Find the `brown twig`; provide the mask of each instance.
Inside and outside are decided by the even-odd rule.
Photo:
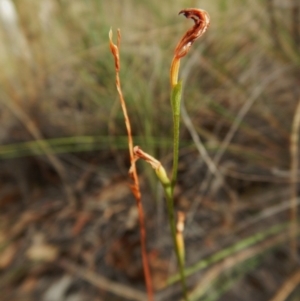
[[[67,200],[72,207],[77,208],[79,204],[75,194],[74,190],[70,184],[68,179],[68,175],[62,163],[59,159],[54,153],[51,147],[44,138],[42,134],[37,126],[26,112],[22,108],[18,103],[18,97],[14,94],[14,101],[9,100],[4,97],[1,97],[1,100],[3,103],[25,127],[30,134],[35,140],[38,146],[44,153],[47,158],[54,168],[60,178],[62,182],[63,188],[64,188]]]
[[[267,13],[269,16],[270,34],[273,41],[272,41],[277,50],[282,50],[281,44],[279,40],[278,33],[278,28],[275,16],[275,10],[273,0],[267,0]]]
[[[125,297],[127,299],[137,301],[145,301],[147,298],[146,294],[137,290],[121,284],[112,281],[87,269],[81,267],[75,264],[68,260],[59,260],[58,264],[62,267],[62,268],[70,273],[74,273],[77,276],[87,281],[97,287],[106,291],[108,291],[118,296]]]
[[[294,0],[293,3],[291,12],[292,26],[292,35],[294,39],[295,47],[297,50],[300,45],[300,31],[299,27],[300,17],[300,6],[298,2],[298,0]]]
[[[269,301],[282,301],[287,300],[288,297],[299,284],[300,282],[300,270],[298,270],[289,277],[288,278],[282,285],[276,293],[275,296]]]
[[[140,229],[142,258],[146,285],[148,297],[149,300],[153,301],[153,288],[148,259],[146,247],[146,235],[144,214],[141,199],[141,195],[139,185],[139,181],[136,168],[134,152],[133,147],[133,142],[130,121],[127,111],[126,104],[122,92],[119,74],[120,69],[120,65],[119,50],[121,37],[120,30],[118,30],[117,46],[112,41],[112,29],[109,33],[110,47],[111,51],[114,57],[115,62],[116,78],[116,85],[119,96],[122,109],[125,121],[127,131],[128,139],[128,145],[131,165],[129,173],[133,181],[131,188],[132,191],[136,200],[139,216]]]

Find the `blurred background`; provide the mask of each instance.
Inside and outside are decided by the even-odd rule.
[[[108,46],[108,31],[113,28],[115,40],[117,27],[121,29],[121,82],[132,125],[135,143],[163,162],[167,170],[171,171],[172,153],[172,117],[170,107],[169,69],[175,47],[181,37],[194,23],[177,14],[181,9],[192,7],[204,9],[210,14],[212,24],[204,36],[195,42],[189,54],[182,59],[180,73],[184,86],[183,97],[179,175],[176,190],[176,209],[186,212],[185,238],[188,285],[192,300],[299,300],[300,269],[297,249],[298,163],[298,145],[300,110],[300,0],[172,0],[125,0],[0,0],[0,229],[0,300],[84,301],[89,300],[146,300],[139,241],[138,218],[134,200],[128,184],[129,161],[125,126],[115,85],[114,61]],[[163,192],[150,167],[138,162],[147,231],[147,242],[156,300],[181,300],[180,286],[172,276],[176,274],[176,262],[171,240]]]

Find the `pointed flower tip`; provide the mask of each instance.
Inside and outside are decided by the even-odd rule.
[[[114,44],[112,39],[113,37],[113,33],[111,28],[110,27],[109,34],[109,43],[110,49],[114,57],[115,63],[115,68],[117,72],[120,70],[119,50],[120,40],[120,30],[118,30],[118,36],[117,45]]]
[[[113,42],[112,37],[113,39],[113,35],[112,28],[110,28],[109,33],[109,43],[112,54],[114,50],[113,50],[116,46]]]
[[[188,18],[199,19],[197,18],[205,19],[206,17],[210,18],[209,17],[208,13],[204,10],[203,9],[191,8],[186,8],[188,9],[184,9],[179,12],[178,15],[183,14],[185,14],[183,15]]]
[[[142,150],[139,146],[135,146],[133,149],[133,152],[136,159],[142,159],[149,163],[152,167],[152,168],[156,170],[160,167],[161,163],[156,159],[152,156]]]

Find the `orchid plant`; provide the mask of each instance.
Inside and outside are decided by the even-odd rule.
[[[168,217],[170,225],[174,247],[178,263],[184,299],[188,301],[188,298],[184,268],[185,261],[184,256],[184,241],[183,237],[184,223],[185,216],[183,212],[178,212],[177,224],[174,212],[174,189],[177,179],[179,151],[180,117],[180,107],[182,88],[182,83],[178,79],[180,60],[188,53],[196,39],[202,36],[210,25],[210,18],[207,12],[200,9],[191,8],[182,10],[178,13],[194,21],[194,26],[187,31],[176,46],[170,70],[171,94],[171,103],[173,119],[173,159],[172,176],[169,178],[165,169],[159,161],[145,152],[138,146],[133,147],[133,141],[131,133],[130,121],[127,112],[126,107],[121,88],[119,76],[120,65],[119,52],[120,41],[121,35],[118,29],[118,41],[116,46],[112,41],[112,30],[109,34],[110,42],[110,48],[115,60],[116,78],[116,84],[120,99],[128,135],[128,141],[131,164],[129,174],[133,180],[132,189],[134,195],[138,206],[140,224],[142,256],[148,296],[149,300],[153,300],[153,291],[151,282],[150,271],[146,251],[145,234],[144,215],[141,200],[141,196],[136,168],[136,160],[142,159],[149,163],[155,171],[157,176],[163,187],[167,201]]]

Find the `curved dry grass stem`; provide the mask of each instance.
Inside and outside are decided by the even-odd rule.
[[[128,145],[131,165],[130,169],[129,174],[133,181],[131,188],[135,198],[138,210],[139,218],[141,242],[141,247],[143,266],[148,298],[148,300],[152,301],[154,300],[153,293],[153,289],[146,247],[146,235],[144,214],[141,200],[141,196],[138,176],[135,163],[136,161],[134,154],[133,141],[130,121],[127,110],[121,87],[120,79],[119,75],[120,67],[120,61],[119,52],[121,37],[119,28],[117,32],[118,36],[117,41],[117,45],[114,44],[112,40],[112,30],[109,31],[109,45],[115,61],[116,81],[116,85],[119,96],[122,109],[125,121],[127,131],[128,139]]]
[[[88,282],[89,283],[102,290],[110,292],[121,298],[125,298],[129,300],[136,301],[145,301],[147,297],[145,293],[141,291],[119,283],[112,281],[97,273],[96,273],[89,269],[84,268],[79,265],[75,264],[70,260],[66,259],[62,259],[58,261],[58,265],[65,270]]]
[[[281,244],[287,240],[286,233],[280,233],[255,245],[228,256],[219,262],[214,265],[204,273],[196,286],[192,291],[190,295],[192,300],[199,300],[207,291],[211,285],[221,274],[250,259],[261,254],[277,245]]]
[[[270,301],[282,301],[287,300],[288,296],[294,291],[299,284],[300,282],[300,270],[298,270],[290,276],[283,284],[279,289],[275,295]]]
[[[58,175],[62,181],[62,183],[66,196],[69,205],[77,209],[79,205],[74,190],[69,181],[67,172],[65,168],[59,158],[55,155],[51,146],[47,142],[44,138],[42,134],[37,126],[30,117],[21,107],[17,102],[18,98],[15,94],[14,101],[7,100],[1,95],[1,101],[14,115],[25,127],[30,134],[35,140],[38,147],[40,148],[54,168]]]

